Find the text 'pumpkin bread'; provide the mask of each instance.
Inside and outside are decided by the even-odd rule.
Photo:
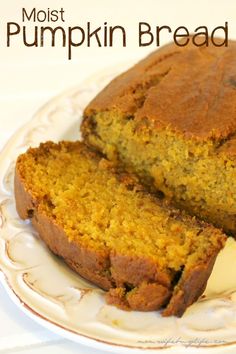
[[[161,191],[179,207],[221,228],[236,236],[236,42],[230,40],[228,47],[197,47],[192,45],[180,48],[172,43],[155,52],[126,72],[114,79],[85,109],[82,131],[86,143],[95,147],[112,159],[119,159],[129,168],[140,176],[143,182]]]
[[[58,144],[48,142],[37,148],[32,148],[18,158],[16,165],[15,182],[15,194],[18,213],[24,219],[31,218],[34,226],[43,240],[54,253],[64,258],[67,264],[81,275],[109,292],[106,296],[108,302],[122,308],[148,311],[165,307],[163,314],[181,316],[187,307],[199,298],[204,290],[216,257],[225,242],[226,237],[217,229],[168,207],[154,196],[145,191],[134,177],[116,169],[109,161],[79,142],[62,142]]]

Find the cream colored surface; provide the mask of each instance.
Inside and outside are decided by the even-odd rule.
[[[1,80],[0,89],[0,102],[1,110],[0,121],[1,125],[0,134],[0,149],[17,129],[30,120],[34,112],[43,104],[54,96],[71,87],[76,86],[83,80],[96,72],[124,61],[138,60],[155,47],[138,48],[136,40],[137,36],[136,30],[138,21],[144,21],[156,25],[167,24],[174,27],[185,25],[192,30],[197,26],[204,24],[210,27],[216,26],[228,21],[232,38],[236,38],[236,0],[201,0],[195,1],[177,0],[99,0],[73,0],[61,1],[59,6],[63,6],[66,12],[67,25],[72,25],[88,21],[99,24],[106,20],[113,24],[121,24],[127,28],[129,35],[129,40],[127,48],[79,48],[74,50],[73,60],[69,62],[66,58],[64,49],[54,48],[35,49],[22,47],[17,41],[13,48],[6,48],[5,41],[5,25],[7,21],[20,21],[21,7],[24,6],[30,8],[35,6],[39,8],[58,7],[58,0],[24,0],[20,2],[16,0],[0,1],[0,73]],[[10,301],[4,289],[0,286],[1,294],[0,299],[0,353],[5,353],[16,350],[20,353],[81,353],[92,353],[99,352],[66,341],[46,330],[29,319]],[[221,348],[219,353],[230,352],[234,354],[235,350]],[[222,313],[222,318],[229,318],[230,314]],[[163,36],[163,43],[168,40],[169,36]],[[190,349],[181,349],[182,354]],[[200,348],[193,351],[199,353]],[[226,277],[225,273],[222,277]]]

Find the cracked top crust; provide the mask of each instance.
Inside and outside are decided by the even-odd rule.
[[[230,138],[236,132],[236,41],[229,41],[228,47],[216,47],[212,45],[208,47],[198,47],[191,45],[184,47],[178,47],[172,43],[156,51],[127,71],[113,80],[88,106],[85,111],[85,116],[89,116],[95,112],[114,109],[131,116],[137,121],[145,119],[149,126],[155,129],[167,127],[172,130],[180,133],[187,137],[202,140],[220,140]],[[234,154],[236,150],[234,142],[230,147],[230,152]]]

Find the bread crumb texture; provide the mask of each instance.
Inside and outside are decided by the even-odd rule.
[[[42,149],[32,149],[26,154],[21,156],[18,161],[21,175],[25,182],[28,189],[39,202],[39,208],[63,227],[70,241],[74,240],[96,250],[102,249],[113,250],[122,254],[133,256],[147,257],[155,262],[162,268],[168,268],[178,271],[187,262],[205,259],[211,246],[217,247],[219,241],[215,235],[221,233],[210,226],[204,226],[190,218],[182,216],[177,212],[161,205],[157,199],[141,190],[134,179],[114,173],[110,164],[103,158],[99,159],[94,153],[90,153],[79,144],[72,144],[66,143]],[[88,158],[89,153],[93,158]],[[123,179],[123,183],[119,182]]]
[[[163,315],[182,315],[186,308],[198,298],[204,290],[217,254],[224,245],[226,238],[221,231],[209,225],[172,208],[166,203],[144,189],[135,176],[126,172],[80,142],[61,142],[57,144],[48,142],[37,148],[32,148],[18,158],[16,166],[15,189],[17,211],[24,218],[31,217],[36,228],[53,252],[63,257],[68,264],[80,274],[110,292],[106,296],[108,302],[121,308],[145,311],[158,309],[170,303]]]

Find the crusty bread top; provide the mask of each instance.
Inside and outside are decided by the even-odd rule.
[[[97,111],[116,109],[128,115],[134,116],[136,120],[145,119],[152,128],[167,127],[188,137],[192,137],[202,140],[220,140],[232,135],[236,130],[236,41],[229,41],[229,47],[216,47],[212,45],[208,47],[198,47],[191,45],[184,47],[178,47],[174,44],[170,44],[154,52],[129,70],[116,78],[89,104],[85,111],[85,117]]]

